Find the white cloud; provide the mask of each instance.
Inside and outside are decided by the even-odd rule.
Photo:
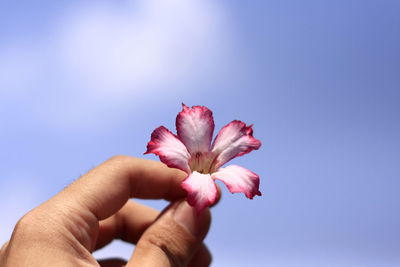
[[[165,1],[143,0],[132,6],[106,6],[84,9],[74,13],[65,19],[60,38],[61,44],[60,54],[68,69],[81,77],[90,84],[102,87],[106,91],[115,94],[115,89],[130,89],[137,92],[140,86],[150,87],[152,85],[160,86],[169,82],[187,78],[193,74],[198,75],[197,71],[203,71],[198,63],[202,65],[215,59],[224,52],[225,47],[219,47],[226,34],[221,21],[222,14],[217,12],[215,5],[207,1],[163,0]]]
[[[212,79],[221,75],[221,71],[227,68],[231,43],[227,18],[221,8],[213,1],[161,0],[139,0],[104,4],[94,2],[83,4],[77,4],[63,14],[53,25],[47,36],[36,39],[11,42],[0,50],[0,86],[3,96],[16,95],[33,95],[37,113],[46,120],[62,124],[83,124],[96,118],[99,114],[108,112],[118,105],[140,105],[142,97],[148,97],[156,92],[158,96],[172,92],[172,88],[181,88],[197,79]]]

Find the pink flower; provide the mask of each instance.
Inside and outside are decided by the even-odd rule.
[[[248,126],[243,122],[236,120],[231,122],[222,128],[211,144],[214,128],[214,123],[212,111],[203,106],[194,106],[190,108],[183,104],[183,110],[177,115],[176,122],[177,135],[173,134],[166,127],[161,126],[154,130],[149,141],[145,154],[153,153],[159,156],[161,161],[171,168],[177,168],[186,172],[188,176],[182,183],[182,188],[188,192],[187,200],[190,205],[195,207],[199,213],[206,207],[214,204],[218,196],[218,192],[215,184],[214,179],[220,180],[226,185],[230,192],[234,193],[241,192],[251,199],[256,195],[262,196],[259,190],[259,176],[256,174],[242,167],[235,165],[230,165],[224,168],[220,167],[235,157],[244,155],[261,146],[261,142],[253,137],[252,125]]]

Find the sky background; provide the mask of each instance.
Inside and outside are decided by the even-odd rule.
[[[0,6],[0,207],[3,215],[0,225],[0,243],[7,241],[15,223],[23,214],[55,194],[75,179],[113,155],[120,154],[156,159],[143,153],[154,128],[163,125],[174,131],[174,122],[183,102],[188,105],[205,105],[214,112],[216,131],[235,118],[254,125],[254,136],[263,142],[261,149],[232,161],[260,174],[262,196],[249,200],[240,194],[231,194],[223,187],[223,198],[213,210],[213,224],[206,241],[214,255],[214,266],[337,267],[400,267],[400,123],[400,2],[395,0],[281,1],[141,0],[95,1],[2,0]],[[95,254],[99,257],[116,256],[128,258],[133,247],[118,241]],[[147,201],[148,205],[161,209],[168,203],[161,201]]]

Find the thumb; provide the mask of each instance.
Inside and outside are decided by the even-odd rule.
[[[198,248],[202,246],[202,242],[206,235],[210,226],[211,218],[210,212],[207,208],[199,214],[196,213],[195,209],[188,205],[186,201],[182,201],[173,204],[166,209],[161,215],[144,233],[138,242],[133,255],[126,267],[142,266],[173,267],[187,266]]]

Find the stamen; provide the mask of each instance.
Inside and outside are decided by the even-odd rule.
[[[190,158],[189,165],[192,171],[196,171],[203,174],[209,174],[212,169],[210,164],[211,162],[211,160],[208,153],[197,152]]]

